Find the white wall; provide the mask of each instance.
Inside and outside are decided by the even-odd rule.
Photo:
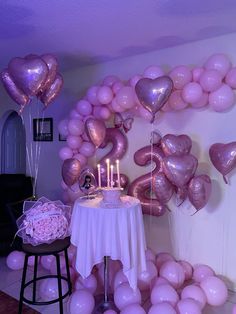
[[[160,218],[145,216],[146,234],[148,245],[157,252],[165,250],[172,251],[176,258],[186,259],[193,263],[206,263],[212,266],[218,273],[228,278],[229,286],[233,287],[234,282],[236,286],[236,253],[234,240],[236,236],[234,225],[236,218],[236,210],[234,192],[236,188],[236,174],[235,170],[229,177],[231,185],[225,185],[221,176],[211,164],[208,155],[208,149],[214,142],[230,142],[236,140],[236,128],[235,124],[236,106],[227,113],[216,113],[209,110],[186,110],[176,113],[164,113],[154,122],[154,129],[159,130],[164,135],[168,133],[179,134],[187,134],[193,139],[193,146],[192,153],[199,158],[198,173],[208,173],[213,180],[213,191],[209,204],[196,215],[191,217],[192,209],[187,200],[180,208],[175,208],[174,204],[170,205],[172,212]],[[73,105],[73,101],[81,96],[87,88],[103,79],[106,75],[113,74],[125,80],[136,74],[141,73],[149,65],[162,65],[167,69],[179,64],[194,65],[202,65],[208,56],[217,52],[225,52],[236,66],[236,34],[229,35],[188,44],[172,48],[87,67],[78,69],[64,73],[65,87],[61,96],[46,110],[46,116],[54,118],[55,125],[68,114]],[[61,163],[58,158],[58,149],[64,144],[56,139],[53,143],[43,143],[40,160],[38,193],[53,198],[60,197],[60,167]],[[121,164],[122,170],[127,173],[131,180],[148,171],[135,165],[131,158],[137,149],[149,144],[151,128],[150,124],[140,119],[137,119],[128,135],[130,139],[128,152]],[[4,103],[4,110],[9,104],[9,100],[0,94],[1,103]],[[97,152],[98,157],[104,152]]]

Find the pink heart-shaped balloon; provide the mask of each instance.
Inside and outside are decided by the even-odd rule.
[[[153,176],[153,188],[156,196],[158,200],[161,204],[166,204],[171,198],[174,192],[174,187],[166,177],[164,173],[159,172]]]
[[[193,176],[196,170],[198,163],[197,159],[192,155],[186,155],[182,156],[168,156],[163,159],[163,170],[168,179],[175,185],[180,188],[186,185],[190,180]]]
[[[48,72],[48,66],[41,58],[34,55],[27,56],[24,58],[14,58],[10,61],[8,65],[8,69],[9,73],[17,86],[28,96],[34,96],[41,90],[45,83],[47,78]]]
[[[212,145],[209,150],[209,154],[211,161],[215,167],[223,176],[225,183],[227,183],[225,176],[230,172],[236,167],[236,142],[226,143],[228,144],[217,143]]]
[[[55,81],[57,73],[58,68],[58,64],[57,60],[55,56],[50,54],[43,54],[45,55],[41,55],[41,59],[47,64],[48,69],[48,73],[47,78],[44,84],[43,89],[49,88],[54,81]]]
[[[88,136],[92,143],[97,147],[99,147],[103,142],[105,138],[106,134],[106,128],[105,123],[101,120],[97,119],[90,117],[92,118],[88,118],[85,123],[85,129]]]
[[[63,85],[63,78],[58,72],[54,81],[52,84],[47,86],[47,87],[42,94],[41,93],[40,99],[42,102],[46,107],[57,97],[60,92]]]
[[[172,134],[167,134],[162,138],[161,143],[162,150],[163,150],[166,156],[172,155],[176,156],[180,156],[184,155],[189,154],[190,151],[192,146],[192,141],[190,137],[186,135],[181,135],[177,136]]]
[[[173,83],[169,76],[163,76],[155,79],[143,78],[139,80],[135,86],[135,91],[137,95],[139,101],[141,105],[151,113],[153,117],[152,122],[154,121],[155,115],[164,105],[168,99],[172,91],[173,87]]]
[[[76,159],[75,158],[71,158],[64,161],[62,167],[62,177],[66,185],[71,186],[76,182],[79,176],[81,170],[81,166],[80,162]]]
[[[207,175],[200,175],[193,177],[189,183],[188,190],[188,195],[189,199],[192,204],[197,210],[197,211],[204,207],[207,203],[209,199],[211,192],[211,180],[209,176]]]

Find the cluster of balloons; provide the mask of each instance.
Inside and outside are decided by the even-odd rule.
[[[63,85],[63,78],[58,72],[58,63],[56,57],[50,54],[45,54],[40,56],[31,54],[23,58],[17,57],[10,60],[7,69],[3,70],[1,74],[1,78],[4,86],[8,94],[15,102],[21,106],[20,111],[21,114],[24,108],[30,101],[32,97],[36,96],[41,100],[45,107],[54,100],[59,93]]]
[[[223,281],[216,276],[214,272],[209,266],[201,264],[192,267],[192,265],[186,261],[177,261],[168,253],[160,253],[156,255],[149,248],[146,252],[146,270],[138,275],[138,287],[135,291],[131,288],[126,277],[123,272],[121,263],[118,261],[110,261],[109,278],[110,289],[114,294],[114,301],[118,311],[106,310],[105,314],[114,314],[118,313],[125,314],[177,314],[201,314],[206,304],[213,306],[219,306],[225,303],[228,295],[226,286]],[[70,269],[73,286],[73,292],[67,303],[67,312],[73,314],[91,314],[95,305],[95,301],[94,296],[102,291],[104,266],[103,263],[98,265],[94,268],[93,273],[86,278],[82,278],[75,270],[75,262],[76,248],[72,246],[68,249],[70,265]],[[52,278],[41,280],[39,288],[39,293],[42,300],[48,301],[58,297],[57,279]],[[13,251],[7,258],[7,264],[10,269],[17,270],[23,268],[24,254],[21,252]],[[56,263],[55,257],[50,255],[41,257],[40,263],[45,270],[55,274]],[[150,298],[151,306],[147,313],[142,306],[142,293],[148,293]],[[62,274],[66,273],[65,272],[64,256],[60,260]],[[67,291],[67,287],[63,282],[62,287],[63,291]],[[30,260],[30,266],[33,266],[33,260]]]
[[[159,216],[164,214],[167,208],[167,204],[175,191],[176,193],[176,202],[177,206],[181,205],[186,198],[188,197],[190,201],[197,211],[204,207],[207,203],[209,199],[211,191],[211,179],[207,174],[195,175],[198,163],[198,161],[196,157],[190,154],[190,152],[192,145],[192,141],[190,137],[186,135],[181,135],[177,136],[172,134],[166,134],[163,138],[159,137],[159,141],[155,145],[143,147],[136,152],[134,156],[134,160],[137,165],[145,166],[151,162],[154,162],[156,167],[149,173],[135,179],[129,186],[128,194],[137,197],[140,201],[142,205],[144,213]],[[152,187],[157,199],[154,199],[150,192]]]

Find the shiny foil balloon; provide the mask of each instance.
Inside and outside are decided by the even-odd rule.
[[[43,90],[50,87],[55,80],[56,78],[58,67],[58,63],[56,57],[50,54],[45,54],[40,56],[43,61],[47,64],[48,70],[48,74],[45,82],[43,88]]]
[[[164,173],[160,172],[154,175],[153,176],[153,188],[156,196],[158,200],[161,204],[166,204],[171,198],[174,192],[174,187],[166,177]]]
[[[223,176],[225,183],[228,183],[226,178],[225,176],[233,170],[236,166],[236,142],[232,142],[227,144],[217,143],[212,145],[209,150],[209,153],[211,161],[215,167]]]
[[[89,169],[85,169],[79,176],[78,181],[81,192],[87,195],[93,194],[95,191],[97,187],[97,183],[94,175]]]
[[[198,210],[199,210],[204,207],[207,203],[210,197],[211,191],[211,180],[209,176],[207,175],[200,175],[193,177],[189,183],[188,188],[188,196],[190,201],[194,207]]]
[[[44,91],[40,97],[40,99],[45,106],[46,107],[57,97],[60,92],[61,89],[63,85],[63,80],[62,76],[58,73],[57,73],[56,77],[53,83],[47,88]]]
[[[189,154],[190,151],[192,146],[192,141],[190,137],[186,135],[181,135],[177,136],[172,134],[167,134],[162,138],[161,143],[162,150],[163,150],[166,156],[174,155],[175,156],[180,156],[184,155]]]
[[[86,133],[91,142],[98,148],[103,142],[105,138],[106,134],[106,128],[105,123],[101,120],[91,117],[87,119],[85,123],[85,127]]]
[[[185,155],[183,156],[169,156],[164,158],[163,161],[163,170],[168,179],[175,185],[180,188],[184,187],[190,180],[194,175],[197,168],[198,162],[198,160],[192,155]]]
[[[30,101],[29,97],[22,92],[16,85],[9,74],[7,70],[3,70],[1,74],[1,78],[4,86],[6,90],[9,95],[15,102],[21,106],[20,112],[22,112],[24,108]]]
[[[30,57],[20,58],[14,58],[9,62],[8,67],[8,71],[13,80],[18,87],[28,96],[33,96],[37,95],[44,85],[47,79],[48,74],[49,70],[47,65],[41,58],[34,55],[30,55]]]
[[[184,186],[180,188],[177,188],[176,194],[176,198],[175,200],[176,206],[180,206],[186,199],[188,195],[188,186]]]
[[[152,114],[153,118],[151,122],[153,122],[155,118],[155,114],[162,108],[168,99],[172,91],[173,87],[173,83],[171,79],[167,76],[162,76],[155,79],[143,78],[139,80],[135,86],[135,91],[137,95],[138,99],[142,106],[146,109]]]
[[[66,185],[71,186],[76,182],[79,176],[81,170],[81,166],[79,161],[78,160],[74,158],[69,158],[71,159],[67,159],[63,162],[62,169],[62,177]]]

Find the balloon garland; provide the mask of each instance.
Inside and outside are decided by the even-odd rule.
[[[169,71],[168,75],[158,66],[151,66],[146,68],[142,76],[136,74],[126,84],[114,75],[105,77],[101,85],[92,86],[87,91],[85,97],[77,102],[74,109],[70,113],[70,117],[60,122],[58,128],[60,133],[66,137],[67,145],[59,150],[59,156],[63,160],[62,173],[64,181],[62,185],[65,191],[69,191],[71,185],[75,184],[82,169],[87,165],[88,159],[93,156],[96,149],[105,147],[110,140],[113,145],[112,151],[101,160],[103,179],[106,172],[105,159],[110,157],[113,163],[116,158],[122,158],[127,149],[127,139],[122,131],[127,132],[131,129],[134,118],[140,117],[152,123],[158,112],[175,111],[183,110],[188,107],[197,108],[203,107],[208,104],[211,109],[221,113],[234,105],[235,97],[233,89],[236,89],[236,69],[224,54],[215,54],[210,56],[202,67],[195,67],[191,69],[186,66],[177,66]],[[158,202],[159,206],[157,211],[161,215],[165,210],[166,204],[175,190],[177,193],[176,202],[179,206],[188,195],[190,201],[197,210],[205,206],[209,198],[211,187],[210,178],[206,175],[194,176],[197,165],[197,161],[195,157],[189,154],[191,147],[191,139],[184,134],[174,139],[175,145],[168,146],[175,135],[169,135],[161,140],[161,145],[158,150],[162,149],[164,153],[163,161],[154,161],[157,167],[164,169],[157,172],[151,181],[145,177],[136,179],[129,188],[130,193],[143,198],[143,207],[145,212],[146,205],[150,207],[151,202]],[[154,201],[152,197],[145,193],[143,187],[148,186],[152,181],[157,199]],[[141,161],[140,166],[155,156],[147,152],[148,148],[142,148],[141,153],[149,155],[145,161]],[[216,159],[210,158],[219,171],[222,171],[221,158]],[[106,129],[105,122],[113,116],[114,128]],[[174,173],[175,164],[181,164],[182,174],[178,175]],[[234,161],[228,168],[223,170],[223,176],[236,166]],[[123,177],[122,187],[127,185],[127,178]],[[170,151],[177,148],[183,151]],[[185,165],[189,166],[188,172]],[[140,161],[135,160],[138,165]]]

